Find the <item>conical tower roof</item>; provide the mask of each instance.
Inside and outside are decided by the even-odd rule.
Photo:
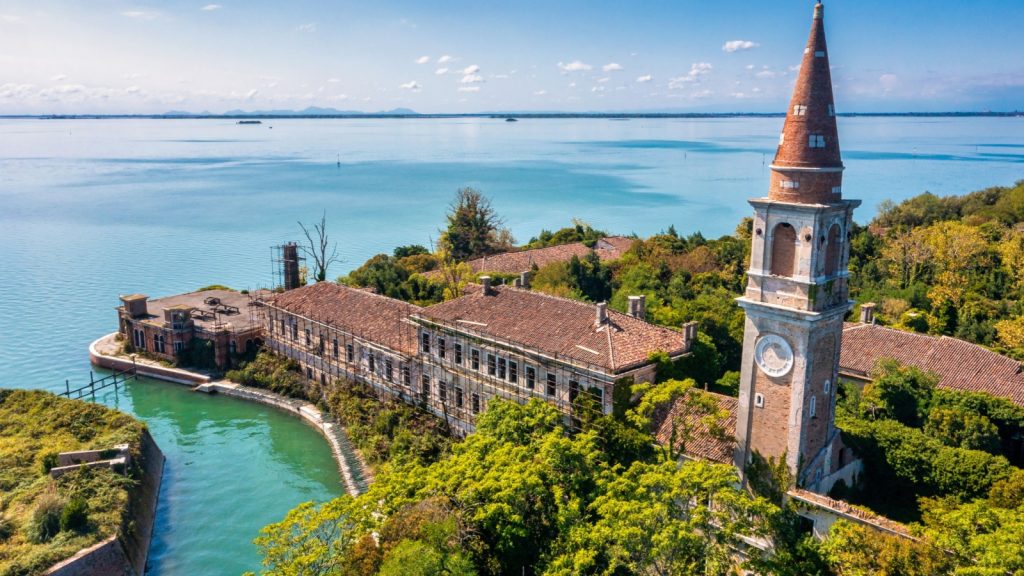
[[[838,138],[829,61],[824,28],[824,7],[820,2],[815,6],[811,30],[787,114],[777,153],[771,167],[773,172],[769,198],[790,202],[813,203],[829,203],[841,199],[841,174],[843,167]]]

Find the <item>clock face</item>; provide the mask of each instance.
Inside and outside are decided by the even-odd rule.
[[[793,351],[789,343],[783,337],[773,334],[768,334],[759,339],[755,347],[755,360],[761,370],[770,377],[780,377],[789,373],[793,364]]]

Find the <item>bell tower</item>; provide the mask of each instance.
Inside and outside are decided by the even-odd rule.
[[[824,27],[824,6],[820,2],[815,6],[811,30],[771,171],[769,195],[749,201],[755,210],[747,291],[737,301],[746,314],[737,427],[736,463],[742,473],[755,454],[765,458],[784,459],[798,486],[813,490],[834,470],[832,448],[839,438],[834,424],[835,392],[844,315],[852,306],[848,299],[849,234],[853,211],[861,201],[842,199],[842,166]]]

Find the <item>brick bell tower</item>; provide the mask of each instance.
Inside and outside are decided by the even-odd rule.
[[[749,200],[755,210],[748,287],[738,302],[746,314],[737,427],[736,463],[742,473],[755,454],[765,458],[785,459],[797,485],[815,491],[835,469],[833,447],[839,441],[834,422],[835,395],[844,315],[852,307],[848,297],[849,234],[853,211],[861,201],[842,199],[842,166],[824,27],[824,6],[819,2],[814,8],[813,23],[771,171],[768,197]]]

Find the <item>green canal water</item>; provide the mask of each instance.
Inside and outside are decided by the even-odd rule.
[[[259,555],[251,542],[260,527],[282,518],[293,505],[306,500],[322,501],[341,494],[337,468],[325,441],[315,430],[285,412],[231,398],[191,392],[189,387],[141,378],[116,393],[109,388],[98,400],[144,419],[167,459],[149,560],[150,574],[177,575],[235,574],[259,568]]]

